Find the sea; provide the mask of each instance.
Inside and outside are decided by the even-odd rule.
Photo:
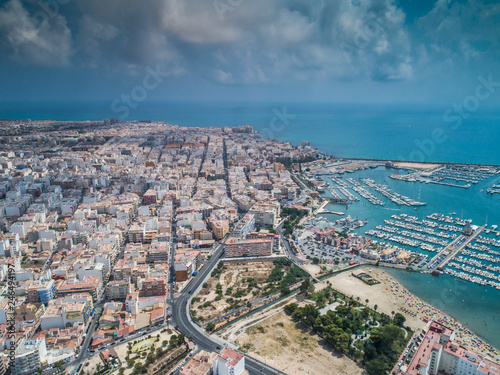
[[[124,121],[140,120],[163,121],[170,124],[201,127],[250,125],[265,136],[288,141],[297,146],[305,140],[322,152],[339,157],[470,163],[500,165],[500,110],[483,106],[472,112],[453,113],[453,105],[402,105],[295,103],[179,102],[159,102],[146,100],[129,109],[127,113],[113,111],[110,101],[83,101],[11,103],[0,103],[0,118],[69,121],[100,120],[120,117]],[[484,191],[494,183],[499,183],[500,175],[466,189],[431,184],[411,183],[393,180],[387,176],[395,171],[381,168],[357,171],[347,176],[356,180],[367,177],[387,185],[395,191],[428,204],[421,207],[401,207],[389,202],[383,207],[372,205],[365,200],[348,206],[328,205],[330,211],[341,211],[352,217],[368,220],[368,224],[357,231],[361,233],[378,225],[395,213],[404,213],[422,218],[432,213],[439,213],[473,220],[474,224],[500,224],[500,194],[489,195]],[[500,290],[467,282],[461,282],[448,275],[435,276],[396,270],[389,271],[410,291],[432,305],[447,312],[496,347],[500,349]],[[328,219],[333,221],[338,218],[328,214]]]

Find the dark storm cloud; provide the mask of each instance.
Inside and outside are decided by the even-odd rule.
[[[192,82],[223,86],[257,85],[277,87],[295,85],[302,87],[325,89],[330,85],[345,82],[411,82],[430,74],[452,73],[472,64],[478,69],[485,60],[498,59],[499,5],[472,0],[468,2],[437,1],[426,5],[426,14],[416,12],[402,0],[346,0],[342,1],[268,0],[88,0],[84,1],[56,0],[29,1],[9,0],[0,7],[0,49],[3,65],[22,63],[28,70],[41,66],[63,66],[70,70],[107,72],[125,77],[134,77],[143,74],[146,67],[160,64],[174,76]],[[57,4],[45,21],[40,18],[40,4]]]

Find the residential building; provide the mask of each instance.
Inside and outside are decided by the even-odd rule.
[[[260,227],[273,227],[277,225],[280,219],[281,207],[279,203],[272,201],[266,202],[259,202],[254,205],[247,213],[255,215],[255,226]]]
[[[27,290],[26,298],[26,302],[36,303],[39,302],[46,304],[52,299],[54,298],[55,294],[55,281],[52,279],[46,280],[40,279],[42,280],[33,281]]]
[[[123,280],[121,281],[112,281],[107,284],[106,289],[106,299],[110,301],[113,300],[125,300],[127,296],[130,291],[130,282]]]
[[[40,338],[35,340],[22,339],[17,346],[15,353],[15,359],[14,368],[11,370],[14,375],[27,375],[36,374],[41,367],[42,369],[46,360],[47,352],[44,338]]]
[[[255,227],[255,215],[253,214],[247,213],[236,225],[232,232],[231,237],[240,238],[245,238],[247,234],[248,233],[252,231]]]
[[[439,374],[462,375],[500,375],[500,364],[479,355],[467,349],[458,343],[454,341],[455,333],[452,329],[433,320],[427,331],[409,365],[401,366],[398,375],[435,375]]]
[[[160,277],[155,278],[151,277],[147,279],[139,282],[138,281],[139,295],[141,297],[158,296],[162,296],[166,295],[167,291],[166,283],[164,278]]]
[[[229,348],[224,348],[221,352],[213,361],[213,375],[241,375],[245,370],[245,359],[244,355],[236,351]]]
[[[56,290],[58,297],[64,296],[69,294],[80,293],[89,293],[92,297],[93,301],[97,301],[99,294],[100,296],[102,286],[101,281],[98,276],[88,276],[80,280],[66,280],[60,283]]]
[[[229,238],[225,244],[225,257],[236,257],[247,256],[251,257],[262,256],[269,256],[272,254],[273,244],[273,240],[264,238],[245,239],[233,238]]]
[[[219,240],[223,239],[229,231],[229,220],[210,220],[209,222],[212,230],[216,239]]]

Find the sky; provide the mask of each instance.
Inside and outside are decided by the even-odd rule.
[[[63,100],[91,101],[96,100],[111,101],[128,96],[136,99],[146,96],[152,100],[203,100],[257,102],[274,101],[357,103],[450,103],[473,95],[481,77],[500,83],[500,2],[481,0],[462,1],[442,0],[273,0],[8,0],[0,2],[0,101],[4,103]],[[488,105],[500,106],[500,95],[492,95]]]

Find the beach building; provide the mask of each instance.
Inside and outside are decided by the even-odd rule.
[[[418,348],[416,353],[408,366],[402,366],[399,375],[435,375],[439,374],[458,375],[500,375],[500,364],[492,361],[471,351],[454,341],[455,333],[452,329],[445,326],[433,320],[431,324]]]

